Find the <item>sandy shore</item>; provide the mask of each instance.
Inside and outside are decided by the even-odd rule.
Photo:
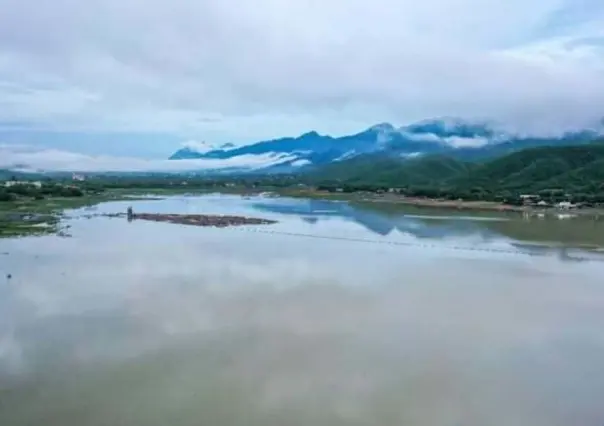
[[[424,198],[420,197],[411,197],[395,194],[346,193],[337,193],[322,191],[316,191],[305,190],[293,192],[286,191],[281,195],[286,196],[332,200],[338,200],[364,202],[397,204],[436,208],[475,210],[515,212],[523,212],[531,210],[531,207],[509,205],[495,202],[485,201],[466,201]]]
[[[363,198],[358,201],[380,203],[378,202],[407,205],[421,207],[466,210],[475,211],[515,212],[534,215],[564,215],[597,216],[604,216],[604,209],[600,208],[583,208],[561,209],[553,207],[523,206],[517,206],[494,202],[484,201],[468,201],[447,200],[394,196],[396,197],[387,197]]]
[[[466,210],[500,211],[505,212],[524,212],[534,210],[529,207],[523,206],[514,206],[495,202],[483,201],[467,201],[449,200],[429,199],[425,198],[405,197],[395,196],[397,197],[383,197],[361,198],[360,201],[393,203],[417,206],[422,207],[440,208]]]

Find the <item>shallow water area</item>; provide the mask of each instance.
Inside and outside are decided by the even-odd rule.
[[[443,212],[386,209],[312,200],[213,195],[199,197],[185,196],[106,204],[66,213],[71,239],[54,236],[0,240],[0,307],[0,425],[9,425],[362,425],[601,425],[604,418],[604,263],[599,255],[578,249],[582,243],[594,244],[603,233],[601,223],[577,222],[572,226],[555,222],[527,222],[518,216],[451,214]],[[130,204],[136,212],[239,215],[277,220],[276,225],[206,228],[89,215],[125,212]]]

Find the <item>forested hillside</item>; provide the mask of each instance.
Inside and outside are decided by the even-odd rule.
[[[535,193],[556,199],[572,198],[577,201],[604,202],[604,143],[596,143],[580,146],[543,147],[532,148],[512,153],[502,157],[484,162],[466,162],[444,156],[429,156],[412,159],[402,159],[374,156],[365,156],[325,167],[310,175],[311,180],[325,187],[339,186],[348,191],[373,189],[400,188],[411,194],[470,199],[504,199],[517,198],[521,194]]]

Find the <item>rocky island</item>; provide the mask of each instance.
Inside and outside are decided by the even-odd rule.
[[[224,227],[248,225],[265,225],[277,223],[277,221],[259,218],[252,218],[240,216],[220,215],[194,214],[171,214],[149,213],[133,213],[129,208],[127,216],[129,220],[145,220],[159,222],[164,222],[187,225],[210,227]]]

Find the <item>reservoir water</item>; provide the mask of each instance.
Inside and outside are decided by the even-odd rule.
[[[392,206],[356,206],[345,203],[291,199],[213,195],[103,204],[67,213],[70,238],[51,236],[0,240],[0,426],[234,425],[352,425],[535,426],[604,425],[604,257],[582,247],[604,246],[604,222],[579,218],[555,220],[498,215],[404,209]],[[234,214],[278,220],[277,224],[218,229],[90,216],[99,213],[125,212],[129,204],[138,212]]]

